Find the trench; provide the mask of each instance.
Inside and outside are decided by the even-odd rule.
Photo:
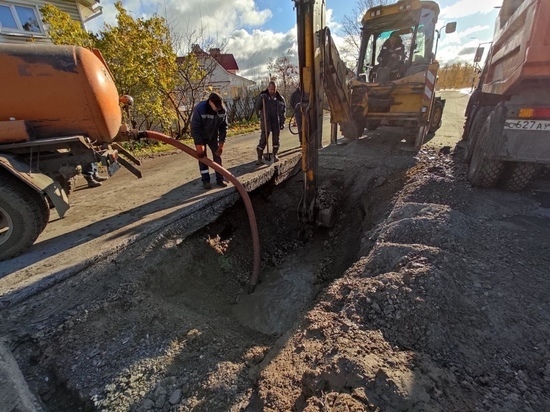
[[[134,246],[115,261],[116,273],[109,269],[96,270],[94,282],[103,292],[88,296],[84,295],[79,303],[53,320],[36,335],[19,343],[15,353],[31,389],[41,400],[46,411],[143,410],[145,400],[157,400],[154,410],[169,410],[170,383],[175,381],[192,410],[227,410],[236,390],[252,390],[251,370],[284,343],[286,333],[291,332],[318,295],[333,280],[342,276],[351,265],[372,246],[367,235],[391,210],[393,196],[404,184],[406,168],[373,168],[360,178],[352,179],[331,173],[321,176],[324,183],[321,189],[336,205],[338,217],[334,228],[315,228],[301,224],[296,216],[303,185],[301,173],[278,186],[267,184],[251,193],[259,228],[262,254],[260,280],[254,293],[246,294],[246,283],[250,274],[252,247],[245,208],[240,200],[215,221],[188,237],[183,237],[177,228],[172,228],[146,244]],[[162,404],[162,387],[168,392]],[[231,371],[220,372],[221,365]]]

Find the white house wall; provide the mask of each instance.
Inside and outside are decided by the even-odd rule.
[[[211,75],[210,82],[211,86],[219,91],[226,98],[239,96],[242,90],[251,88],[255,86],[255,82],[237,75],[228,72],[218,63],[214,61],[215,67]]]
[[[36,6],[39,12],[41,7],[48,3],[53,5],[60,9],[60,10],[69,14],[73,20],[81,22],[81,19],[76,1],[64,1],[60,0],[40,1],[29,1],[25,0],[15,1],[8,1],[2,0],[2,4],[13,4],[27,6]],[[6,34],[0,32],[0,43],[24,43],[29,41],[51,43],[51,40],[44,34],[33,33],[33,35],[23,33],[19,34]],[[44,24],[41,25],[45,30]]]

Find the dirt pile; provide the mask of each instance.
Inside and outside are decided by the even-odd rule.
[[[410,171],[410,179],[387,219],[364,237],[363,246],[374,245],[372,250],[329,287],[277,355],[264,360],[256,404],[249,410],[462,411],[466,410],[525,411],[550,410],[550,398],[546,390],[550,377],[550,346],[548,253],[550,228],[547,219],[548,214],[530,194],[519,195],[497,191],[483,191],[471,188],[465,178],[466,167],[448,155],[431,151],[419,153],[419,165]]]

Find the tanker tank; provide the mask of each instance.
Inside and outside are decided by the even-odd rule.
[[[66,136],[83,135],[98,143],[111,143],[118,133],[122,120],[119,96],[112,76],[102,60],[91,51],[82,47],[38,44],[0,44],[0,69],[2,86],[0,96],[0,121],[23,120],[32,130],[32,139],[41,139]]]

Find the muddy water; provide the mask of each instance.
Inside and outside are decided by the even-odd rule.
[[[241,293],[239,302],[233,307],[233,313],[240,323],[262,333],[280,335],[291,327],[297,316],[315,296],[318,290],[315,282],[317,278],[315,271],[318,267],[319,262],[307,262],[302,255],[292,255],[276,268],[270,268],[262,274],[262,281],[257,287],[253,294]]]

